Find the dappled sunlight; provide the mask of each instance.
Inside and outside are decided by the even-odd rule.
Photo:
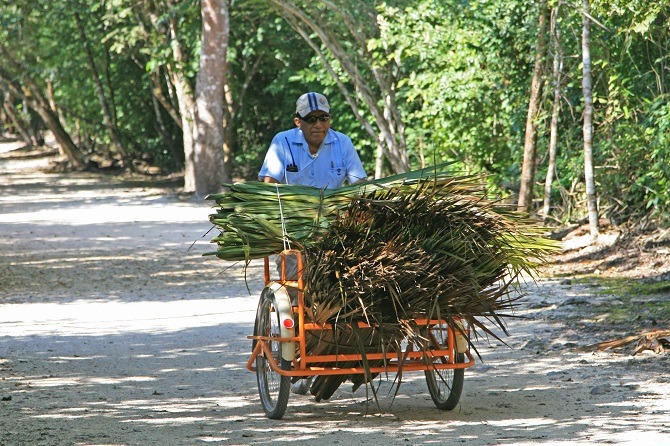
[[[54,356],[49,359],[53,363],[66,363],[72,361],[84,361],[88,360],[104,358],[104,355],[94,355],[85,357],[75,356]]]
[[[581,442],[597,443],[614,435],[618,438],[629,438],[628,430],[635,428],[639,437],[654,440],[663,435],[661,406],[657,406],[658,414],[645,414],[649,421],[641,425],[638,398],[644,396],[632,390],[627,403],[604,396],[588,401],[574,401],[572,386],[582,385],[577,382],[557,382],[550,372],[555,364],[562,364],[561,358],[517,355],[516,362],[505,356],[511,353],[508,347],[498,347],[485,351],[485,369],[478,373],[479,362],[466,375],[464,394],[458,408],[452,412],[442,412],[433,407],[421,373],[405,374],[398,396],[393,400],[389,382],[385,382],[379,391],[381,408],[366,399],[364,388],[352,394],[346,384],[329,402],[315,403],[311,397],[292,396],[289,401],[289,410],[282,423],[265,419],[259,404],[254,374],[242,367],[249,354],[247,335],[251,327],[250,322],[236,328],[239,333],[235,339],[215,339],[225,332],[213,327],[192,327],[198,338],[166,334],[122,332],[93,339],[111,346],[109,358],[95,355],[72,358],[62,354],[50,355],[52,361],[80,361],[88,359],[99,364],[99,373],[76,376],[60,375],[55,370],[52,377],[26,376],[20,380],[31,384],[24,392],[36,392],[41,389],[59,393],[66,388],[80,387],[84,396],[80,402],[54,398],[52,407],[46,412],[25,413],[36,420],[60,420],[74,426],[104,417],[121,425],[159,429],[199,429],[201,439],[227,438],[235,444],[279,444],[303,440],[326,442],[336,438],[349,444],[363,442],[372,435],[378,437],[388,436],[389,442],[402,441],[406,444],[433,445],[466,441],[478,444],[517,444],[518,438],[535,438],[537,442],[558,436]],[[563,417],[549,417],[546,404],[557,398],[564,404]],[[516,376],[517,380],[501,387],[498,372]],[[109,374],[105,365],[116,358],[126,358]],[[590,367],[608,367],[606,363],[581,364],[582,372]],[[178,345],[178,339],[191,339],[190,344]],[[144,374],[130,374],[140,366]],[[621,422],[621,418],[629,416],[631,422]],[[176,386],[165,387],[167,383],[177,381]],[[579,355],[570,362],[580,363]]]
[[[369,388],[352,392],[350,383],[343,384],[329,401],[316,403],[311,396],[290,395],[287,413],[281,421],[267,419],[260,404],[255,373],[246,370],[258,298],[263,286],[262,262],[253,261],[245,272],[243,262],[226,262],[200,255],[213,249],[209,221],[210,203],[186,201],[163,189],[122,185],[109,178],[103,186],[94,177],[33,175],[0,178],[5,193],[0,198],[1,263],[0,268],[0,418],[9,420],[6,437],[18,444],[70,444],[75,445],[162,444],[157,438],[169,439],[164,445],[197,443],[265,445],[316,442],[324,444],[396,444],[424,445],[469,444],[535,445],[544,443],[597,444],[642,440],[660,446],[669,434],[670,395],[667,380],[646,372],[649,357],[577,352],[570,346],[589,340],[567,331],[561,317],[546,317],[562,307],[566,299],[595,299],[592,289],[562,287],[557,281],[527,285],[528,298],[521,299],[508,323],[509,336],[499,332],[503,341],[482,337],[475,343],[481,355],[465,374],[465,385],[459,405],[452,411],[438,411],[430,398],[423,373],[404,373],[399,390],[394,387],[395,374],[389,373],[379,385],[376,402]]]
[[[38,223],[48,229],[48,225],[65,223],[75,227],[101,223],[152,222],[170,221],[175,223],[184,222],[194,222],[201,223],[206,222],[211,211],[204,206],[184,205],[185,212],[175,214],[173,206],[164,206],[159,203],[153,204],[149,202],[140,204],[125,204],[121,203],[107,204],[96,204],[92,203],[85,209],[40,209],[30,212],[0,213],[0,223],[10,223],[29,222]]]
[[[137,260],[136,256],[124,255],[117,255],[115,256],[81,256],[69,258],[60,258],[42,259],[28,260],[20,263],[24,265],[28,265],[50,267],[57,267],[63,269],[78,267],[87,262],[96,262],[100,265],[96,267],[89,267],[89,270],[102,269],[106,266],[100,262],[119,261],[135,261]]]
[[[151,425],[188,425],[198,423],[205,421],[210,421],[212,417],[162,417],[158,418],[142,418],[131,420],[121,421],[127,423],[145,423]]]
[[[256,313],[249,309],[249,301],[246,297],[214,300],[184,300],[165,302],[142,301],[138,302],[110,301],[112,302],[80,301],[65,304],[49,303],[17,304],[4,308],[0,315],[0,323],[3,327],[3,335],[20,337],[39,335],[68,336],[95,336],[126,333],[170,333],[194,327],[216,326],[226,322],[236,322],[242,320],[252,321]],[[195,313],[192,308],[199,308]]]
[[[67,386],[86,386],[102,384],[103,385],[112,385],[133,382],[144,382],[155,381],[156,378],[147,376],[135,376],[133,377],[114,378],[108,377],[95,377],[91,378],[87,377],[63,378],[26,377],[30,382],[31,387],[44,387]]]
[[[511,428],[515,430],[521,428],[533,427],[550,425],[556,423],[556,420],[549,419],[545,418],[511,418],[503,420],[493,420],[489,422],[491,425],[495,426]]]
[[[7,293],[15,301],[24,302],[39,293],[40,301],[52,300],[62,302],[72,300],[74,288],[78,298],[87,297],[98,300],[120,299],[129,300],[172,300],[197,297],[217,299],[231,294],[230,284],[245,283],[244,264],[218,261],[214,258],[203,258],[201,254],[212,249],[210,245],[195,244],[192,248],[193,238],[174,227],[167,228],[157,227],[147,234],[148,240],[160,236],[162,240],[153,247],[137,247],[137,239],[126,239],[127,234],[120,228],[121,239],[114,239],[114,234],[108,232],[105,237],[87,237],[86,231],[73,232],[70,241],[46,235],[32,244],[30,253],[15,257],[5,256],[7,264],[0,262],[0,298]],[[259,295],[262,287],[261,267],[257,262],[247,267],[248,284],[254,297]],[[0,241],[0,250],[11,251],[12,236]],[[165,241],[176,235],[180,240],[166,246]],[[76,247],[86,243],[86,249]],[[200,236],[200,232],[194,232],[193,237]],[[196,290],[193,285],[199,282]]]
[[[155,381],[156,379],[155,377],[145,376],[132,376],[134,377],[112,378],[108,377],[102,378],[92,378],[85,381],[85,383],[98,384],[103,384],[107,385],[112,384],[119,384],[133,382],[146,382]]]

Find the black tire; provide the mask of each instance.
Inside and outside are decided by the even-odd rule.
[[[463,389],[464,381],[464,369],[445,369],[439,370],[432,368],[425,371],[426,380],[429,392],[436,407],[442,410],[453,410],[458,404]],[[442,326],[431,330],[431,343],[436,348],[443,348],[445,343],[441,341],[443,329]],[[465,363],[465,354],[455,352],[456,363]]]
[[[440,370],[433,369],[425,371],[426,381],[430,395],[437,408],[444,410],[453,410],[459,402],[463,387],[464,381],[464,369],[446,369]],[[459,352],[456,356],[456,362],[460,363],[464,362],[465,355]]]
[[[291,384],[291,379],[287,376],[283,376],[273,370],[263,352],[256,357],[256,373],[259,393],[263,409],[267,417],[271,419],[281,419],[287,407]],[[280,336],[280,324],[278,313],[274,311],[273,297],[271,293],[264,292],[259,303],[255,322],[254,335],[259,336]],[[291,370],[291,362],[281,358],[281,343],[276,341],[269,341],[270,346],[274,360],[285,370]],[[258,341],[254,340],[254,347]]]

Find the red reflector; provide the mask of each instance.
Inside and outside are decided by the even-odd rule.
[[[294,327],[294,323],[293,319],[289,318],[285,318],[287,319],[284,319],[283,324],[285,328],[289,328],[289,329]]]

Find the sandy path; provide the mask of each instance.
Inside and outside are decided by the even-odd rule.
[[[670,444],[670,362],[667,355],[576,354],[571,347],[592,342],[562,324],[561,312],[575,311],[575,298],[597,299],[589,290],[547,281],[531,287],[518,312],[529,319],[509,321],[509,347],[496,343],[479,343],[484,360],[467,371],[461,404],[453,413],[435,410],[421,374],[407,375],[394,402],[388,395],[389,383],[382,383],[381,410],[367,403],[364,389],[351,394],[350,385],[343,385],[329,402],[316,404],[310,397],[293,395],[283,421],[266,420],[259,405],[254,374],[245,370],[256,302],[260,287],[260,264],[254,263],[248,271],[251,296],[246,289],[242,267],[200,256],[208,250],[208,204],[181,200],[173,189],[127,184],[90,175],[43,175],[34,170],[42,161],[0,161],[0,439],[0,445],[102,445],[281,444],[297,441],[350,445],[506,444]]]

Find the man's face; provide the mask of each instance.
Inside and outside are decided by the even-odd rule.
[[[313,123],[309,121],[315,118],[321,118],[325,116],[329,116],[329,114],[319,110],[311,112],[302,119],[297,117],[294,120],[296,126],[301,129],[306,140],[311,148],[318,149],[325,137],[330,127],[330,120],[323,121],[318,119]]]

